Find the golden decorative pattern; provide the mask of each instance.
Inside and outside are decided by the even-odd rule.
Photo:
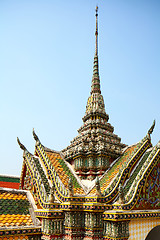
[[[24,226],[33,225],[33,223],[30,215],[22,215],[18,214],[14,215],[15,214],[10,215],[12,214],[8,214],[6,215],[2,214],[1,216],[0,214],[0,227],[5,227],[20,226]]]
[[[27,200],[27,196],[21,193],[15,193],[17,194],[13,193],[11,193],[7,192],[9,193],[4,192],[0,192],[0,199],[6,199],[21,200]]]

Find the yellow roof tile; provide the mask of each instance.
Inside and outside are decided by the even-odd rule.
[[[33,224],[32,220],[30,215],[16,215],[12,214],[14,215],[8,215],[10,214],[4,215],[4,214],[0,216],[0,226],[3,227],[14,226],[27,225],[25,226]]]

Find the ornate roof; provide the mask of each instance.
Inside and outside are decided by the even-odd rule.
[[[47,148],[42,145],[37,135],[33,130],[33,135],[36,141],[35,150],[35,154],[33,155],[19,142],[20,146],[24,151],[23,155],[24,159],[21,178],[21,188],[23,189],[30,190],[32,193],[38,200],[37,204],[38,208],[44,208],[47,203],[53,186],[54,195],[58,202],[62,202],[66,201],[72,196],[93,196],[97,194],[97,189],[95,181],[89,181],[92,183],[92,187],[78,177],[75,172],[73,166],[66,161],[61,153]],[[121,184],[125,185],[124,190],[126,195],[129,190],[131,185],[137,175],[137,171],[141,169],[142,165],[148,156],[149,151],[146,152],[147,149],[151,148],[150,131],[149,129],[148,133],[141,141],[134,145],[125,148],[121,156],[114,161],[99,180],[99,190],[103,199],[105,196],[105,201],[109,202],[113,201],[116,197],[118,192],[118,186]],[[70,192],[70,186],[72,189]],[[112,198],[110,195],[112,192]]]
[[[33,155],[21,144],[19,140],[18,140],[21,147],[24,151],[23,158],[24,158],[21,177],[20,180],[20,187],[23,189],[30,190],[36,200],[37,208],[45,208],[46,203],[47,204],[52,190],[54,192],[56,201],[59,202],[65,201],[64,199],[72,195],[86,195],[86,188],[75,173],[72,167],[69,163],[64,160],[60,153],[45,147],[41,144],[37,136],[33,130],[33,134],[36,141],[35,150],[35,155]],[[72,182],[73,187],[70,192],[70,182]]]

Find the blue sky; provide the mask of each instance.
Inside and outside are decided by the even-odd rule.
[[[66,0],[0,0],[0,87],[1,91],[0,100],[1,117],[0,122],[0,146],[1,150],[0,159],[0,174],[20,175],[22,164],[22,151],[19,147],[16,140],[17,136],[30,152],[34,152],[35,141],[32,136],[32,128],[34,127],[42,143],[51,149],[60,150],[67,146],[72,139],[77,135],[77,130],[82,124],[82,119],[90,92],[95,44],[95,5],[99,4],[99,63],[102,95],[105,101],[106,111],[110,117],[109,122],[115,127],[115,133],[122,138],[122,142],[129,145],[137,142],[145,136],[154,119],[156,119],[156,125],[151,141],[155,145],[160,139],[160,30],[159,26],[160,20],[160,1],[152,0],[108,0],[104,1],[84,0],[78,1]]]

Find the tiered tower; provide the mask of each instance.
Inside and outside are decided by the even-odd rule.
[[[121,140],[118,136],[113,133],[114,129],[108,121],[109,117],[106,113],[105,108],[103,97],[101,94],[100,85],[99,69],[98,60],[98,7],[96,7],[96,20],[95,43],[95,51],[93,71],[92,81],[91,88],[91,92],[87,102],[86,110],[85,115],[82,120],[83,120],[83,125],[79,128],[78,132],[78,136],[73,139],[68,147],[62,151],[65,159],[73,165],[77,174],[83,179],[87,179],[92,180],[97,176],[102,175],[114,160],[121,155],[123,149],[126,145],[122,144]]]

